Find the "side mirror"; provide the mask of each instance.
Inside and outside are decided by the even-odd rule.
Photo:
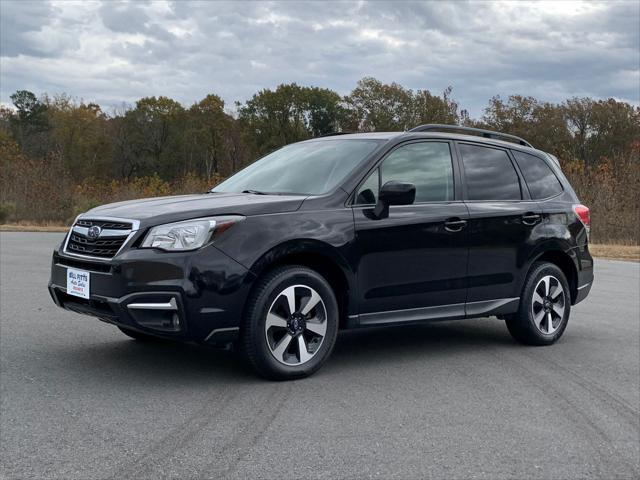
[[[373,213],[379,219],[388,217],[389,210],[389,206],[394,205],[406,205],[413,204],[416,192],[415,185],[409,182],[393,181],[387,181],[382,187],[378,196],[378,200]]]

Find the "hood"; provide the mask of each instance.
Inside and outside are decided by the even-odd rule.
[[[82,215],[86,217],[111,217],[135,220],[139,220],[142,225],[152,225],[215,215],[226,215],[235,214],[247,216],[288,212],[298,210],[306,196],[261,195],[238,193],[208,193],[206,194],[160,197],[127,201],[108,204],[94,208]]]

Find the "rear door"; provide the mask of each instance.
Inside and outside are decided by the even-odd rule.
[[[535,241],[535,229],[541,222],[541,211],[537,202],[533,202],[508,149],[469,142],[458,142],[457,147],[460,157],[463,180],[463,195],[470,214],[468,234],[469,253],[467,311],[468,315],[480,314],[502,305],[517,306],[522,272]]]

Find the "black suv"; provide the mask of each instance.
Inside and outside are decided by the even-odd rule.
[[[158,337],[224,346],[235,343],[253,367],[265,377],[285,379],[310,375],[330,357],[339,329],[491,316],[505,320],[509,332],[521,343],[547,346],[560,338],[567,325],[571,306],[587,297],[593,278],[593,261],[588,249],[589,209],[581,205],[554,157],[536,149],[521,138],[490,131],[445,125],[424,125],[407,132],[332,135],[288,145],[260,159],[205,194],[157,198],[108,204],[80,215],[54,255],[49,290],[57,306],[105,320],[137,340]]]

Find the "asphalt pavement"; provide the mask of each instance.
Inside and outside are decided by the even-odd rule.
[[[491,318],[343,332],[331,359],[313,378],[283,383],[262,381],[240,363],[234,354],[193,345],[135,342],[110,325],[54,307],[46,289],[51,251],[63,235],[40,233],[1,233],[0,238],[0,478],[120,479],[125,478],[324,478],[456,478],[555,478],[636,478],[640,477],[640,263],[597,260],[596,279],[589,299],[575,307],[563,338],[552,347],[524,347],[513,342],[503,322]]]

